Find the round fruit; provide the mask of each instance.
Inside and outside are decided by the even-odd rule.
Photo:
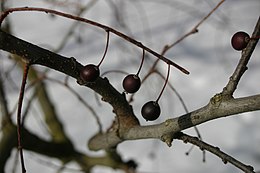
[[[160,115],[161,112],[160,107],[158,103],[154,101],[151,101],[147,102],[147,103],[143,105],[141,112],[141,113],[143,117],[146,121],[153,121],[157,119]]]
[[[126,92],[130,93],[134,93],[138,91],[141,85],[141,81],[139,77],[138,76],[134,74],[129,74],[131,75],[128,75],[124,78],[123,83],[123,87]]]
[[[87,82],[93,82],[98,78],[100,74],[100,70],[99,70],[98,66],[97,66],[93,64],[89,64],[85,66],[84,66],[82,70],[80,71],[80,75],[81,79]]]
[[[231,40],[231,44],[234,49],[239,51],[240,50],[244,49],[247,45],[250,39],[250,36],[246,33],[242,31],[238,31],[240,32],[235,33],[232,38]]]

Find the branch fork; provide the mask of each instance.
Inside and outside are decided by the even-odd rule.
[[[168,146],[172,146],[172,140],[174,139],[171,135],[180,133],[180,131],[211,120],[236,114],[251,111],[260,110],[260,95],[256,95],[242,98],[233,98],[233,94],[242,76],[247,68],[245,68],[256,45],[258,40],[254,39],[249,42],[247,47],[244,51],[236,69],[232,75],[228,83],[224,88],[222,92],[214,96],[206,106],[176,118],[169,119],[162,123],[154,125],[140,126],[138,121],[133,112],[131,105],[126,101],[125,97],[112,86],[107,79],[99,78],[95,83],[87,84],[83,84],[85,85],[101,95],[105,101],[112,105],[118,121],[116,122],[115,129],[111,130],[106,133],[99,133],[89,140],[88,146],[92,150],[108,149],[113,147],[126,140],[132,140],[152,138],[163,140]],[[83,66],[74,59],[65,57],[59,55],[17,38],[0,30],[0,49],[4,50],[11,53],[19,55],[26,61],[45,66],[59,71],[77,79],[79,79],[79,72]],[[260,21],[258,20],[253,36],[260,35]],[[137,42],[133,42],[138,46],[144,46]],[[109,32],[115,32],[114,30],[110,29]],[[148,51],[146,47],[141,47]],[[184,142],[189,140],[186,138]],[[225,162],[228,159],[224,159]]]

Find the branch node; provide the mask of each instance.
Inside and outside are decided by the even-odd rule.
[[[226,164],[227,164],[227,160],[226,159],[222,159],[223,163]]]
[[[200,31],[196,28],[195,28],[190,32],[193,34],[198,33]]]
[[[84,81],[80,78],[78,78],[77,81],[78,84],[81,85],[86,85],[86,82]]]
[[[219,93],[215,95],[210,99],[210,103],[213,105],[218,107],[220,104],[223,98],[221,93]]]
[[[164,123],[164,124],[166,127],[170,125],[171,124],[171,120],[169,119],[167,119]]]
[[[136,41],[136,45],[140,47],[143,47],[143,45],[140,41]]]
[[[216,150],[220,151],[220,148],[219,147],[215,147]]]
[[[77,62],[75,58],[74,57],[70,57],[70,59],[73,64],[72,70],[73,69],[74,71],[77,67]]]
[[[173,139],[173,135],[171,134],[166,134],[162,136],[161,135],[161,140],[164,142],[169,146],[167,147],[171,147],[172,145]]]

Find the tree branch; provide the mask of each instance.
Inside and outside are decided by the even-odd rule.
[[[86,86],[92,89],[103,97],[103,100],[107,102],[113,106],[114,111],[118,118],[120,127],[113,131],[109,131],[105,134],[98,134],[91,139],[88,144],[90,149],[93,150],[107,149],[113,147],[126,140],[131,140],[151,138],[155,138],[163,140],[170,146],[172,138],[168,138],[168,134],[173,134],[202,123],[215,119],[245,112],[260,110],[260,95],[251,96],[242,98],[237,98],[229,97],[227,98],[225,94],[233,93],[239,80],[244,73],[233,72],[239,77],[236,77],[236,83],[228,84],[226,88],[224,88],[223,92],[212,97],[207,105],[197,110],[181,116],[177,118],[169,119],[160,124],[147,126],[139,126],[139,123],[133,112],[132,108],[127,101],[124,95],[118,92],[109,82],[106,78],[104,79],[100,77],[93,83],[85,83],[79,78],[79,73],[83,66],[77,62],[75,58],[69,58],[59,55],[17,38],[0,30],[0,49],[20,56],[28,63],[42,65],[66,74],[78,80],[78,83]],[[244,56],[248,58],[244,61],[240,60],[239,64],[245,66],[248,61],[257,42],[251,42],[243,53],[241,60]],[[257,33],[259,33],[259,28],[256,27]],[[232,83],[232,79],[228,82]]]
[[[250,40],[247,46],[242,52],[242,54],[239,62],[237,66],[228,83],[225,88],[224,88],[222,93],[228,98],[233,96],[234,91],[235,91],[240,80],[242,76],[247,69],[247,65],[254,50],[257,44],[259,39],[250,39]],[[260,17],[259,17],[253,33],[252,36],[254,38],[259,37],[260,33]]]
[[[190,74],[189,73],[186,69],[175,63],[169,59],[160,54],[145,46],[140,42],[116,30],[112,28],[94,21],[76,16],[69,14],[65,13],[50,9],[43,8],[25,7],[21,7],[19,8],[12,8],[8,9],[1,14],[0,17],[0,26],[3,21],[7,16],[8,14],[19,11],[35,11],[48,13],[53,14],[64,17],[79,21],[92,25],[115,34],[116,35],[137,46],[145,50],[166,63],[173,66],[179,70],[186,74]]]
[[[160,124],[148,126],[136,126],[131,128],[120,138],[113,132],[106,134],[99,134],[93,137],[89,142],[89,148],[93,150],[97,150],[114,146],[125,140],[130,140],[150,138],[155,138],[160,139],[164,142],[170,147],[173,139],[175,135],[182,134],[181,131],[199,124],[215,119],[245,112],[260,110],[260,95],[251,96],[247,97],[234,99],[232,95],[234,91],[235,91],[240,79],[246,70],[246,66],[256,45],[258,40],[252,40],[248,45],[246,49],[243,51],[242,56],[227,86],[223,89],[222,93],[218,94],[211,98],[209,103],[205,106],[201,108],[190,113],[184,115],[177,118],[170,119]],[[202,141],[187,135],[180,135],[179,138],[184,141],[187,141],[209,151],[222,159],[224,163],[229,162],[238,168],[246,172],[250,173],[254,172],[253,167],[244,164],[240,162],[234,158],[228,155],[223,152],[218,148],[209,145]],[[252,37],[259,35],[260,29],[259,19],[257,23]]]
[[[98,150],[111,147],[116,145],[126,140],[130,140],[143,139],[151,138],[164,139],[164,135],[171,133],[175,133],[214,119],[225,117],[240,113],[253,111],[260,110],[260,95],[251,96],[242,98],[226,100],[222,98],[221,94],[217,94],[211,99],[209,104],[197,110],[193,111],[189,113],[176,118],[166,120],[166,121],[160,124],[145,126],[135,126],[129,129],[122,135],[122,139],[118,137],[115,132],[111,132],[106,134],[99,134],[92,138],[89,142],[89,148],[92,150]],[[164,140],[169,146],[170,142]]]
[[[232,164],[246,173],[254,173],[254,169],[252,166],[246,165],[239,161],[233,157],[223,152],[217,147],[212,146],[201,140],[196,137],[193,137],[188,135],[181,132],[177,132],[179,133],[176,133],[174,138],[181,140],[186,143],[188,142],[197,146],[202,150],[206,150],[212,153],[222,159],[222,160],[225,164],[228,162]]]
[[[167,45],[165,46],[162,54],[163,54],[170,49],[190,35],[197,33],[199,31],[198,28],[204,21],[208,19],[211,15],[212,14],[219,8],[221,4],[225,2],[225,0],[221,0],[208,14],[193,27],[189,32],[182,36],[176,41],[173,43],[169,45]]]
[[[77,62],[75,58],[68,58],[57,54],[25,41],[6,33],[0,29],[0,49],[4,50],[6,51],[20,56],[23,60],[32,65],[35,64],[42,65],[58,71],[68,75],[76,79],[80,85],[84,85],[92,89],[101,95],[103,100],[107,102],[112,106],[115,113],[119,118],[119,121],[121,125],[122,129],[131,127],[131,126],[139,124],[139,123],[133,112],[132,108],[127,101],[124,94],[119,93],[109,82],[106,78],[99,77],[94,83],[84,83],[80,78],[79,73],[84,66]]]
[[[244,112],[259,110],[260,108],[260,95],[259,95],[236,99],[223,99],[222,93],[215,95],[211,100],[209,104],[197,110],[179,117],[177,118],[167,120],[163,123],[157,125],[141,127],[133,112],[132,108],[128,103],[123,95],[116,90],[106,79],[99,78],[95,83],[91,83],[83,84],[79,77],[79,73],[83,66],[73,58],[67,58],[41,48],[10,35],[0,30],[0,49],[22,56],[22,58],[34,64],[39,64],[57,70],[77,79],[80,83],[89,87],[101,95],[105,101],[109,102],[113,107],[115,112],[118,117],[121,117],[120,129],[125,129],[118,137],[118,132],[109,132],[106,134],[98,134],[89,141],[89,147],[93,150],[97,150],[111,147],[116,145],[125,140],[129,140],[149,138],[162,138],[163,135],[180,131],[194,126],[213,119],[232,115]]]
[[[34,64],[42,65],[61,72],[66,74],[74,78],[78,79],[79,77],[79,72],[84,67],[73,58],[68,58],[54,53],[46,49],[44,49],[30,43],[13,36],[1,30],[0,31],[0,49],[4,50],[13,54],[19,55],[25,61],[33,65]]]
[[[125,169],[125,170],[130,169],[130,165],[122,160],[117,158],[120,156],[115,157],[109,154],[105,154],[104,156],[96,157],[92,157],[78,151],[74,148],[73,144],[68,141],[57,142],[55,141],[47,141],[37,136],[29,131],[25,128],[22,129],[23,144],[23,148],[30,151],[50,157],[58,159],[65,162],[65,163],[73,160],[77,162],[84,172],[89,172],[95,165],[102,165],[114,168]],[[10,123],[3,129],[4,133],[2,138],[0,141],[0,150],[1,154],[0,161],[0,169],[3,173],[4,169],[7,159],[11,153],[12,149],[17,146],[17,142],[16,137],[17,139],[16,127],[14,124]]]

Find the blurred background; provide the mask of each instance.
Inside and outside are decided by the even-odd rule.
[[[197,109],[207,104],[210,98],[221,91],[228,81],[240,58],[241,52],[236,51],[231,47],[230,42],[232,35],[238,31],[244,31],[251,35],[259,16],[260,0],[226,0],[210,17],[199,26],[198,33],[189,36],[166,52],[165,56],[189,70],[191,75],[186,75],[172,67],[169,82],[180,95],[189,111]],[[166,45],[170,45],[187,33],[213,9],[220,1],[208,0],[185,1],[177,0],[134,0],[130,1],[110,0],[105,1],[99,0],[38,0],[34,1],[26,0],[2,0],[2,9],[14,7],[36,7],[49,8],[84,17],[109,26],[139,41],[150,48],[160,53]],[[106,41],[106,32],[96,27],[64,18],[48,14],[36,12],[15,12],[7,17],[5,23],[9,25],[9,30],[13,35],[67,57],[73,57],[83,65],[91,63],[98,64],[103,54]],[[92,90],[78,85],[74,79],[68,78],[63,74],[40,66],[34,66],[38,71],[49,77],[45,81],[51,99],[55,106],[66,133],[78,150],[93,156],[103,155],[103,151],[95,152],[87,150],[87,141],[98,132],[98,126],[96,120],[80,100],[64,85],[65,80],[73,90],[83,97],[86,102],[94,109],[100,120],[104,131],[109,128],[114,118],[111,106],[103,102]],[[206,152],[206,162],[203,162],[203,155],[201,150],[195,147],[186,155],[192,145],[175,140],[171,148],[160,141],[151,139],[149,140],[128,141],[118,145],[118,151],[124,160],[133,159],[138,163],[137,173],[164,173],[177,172],[182,173],[191,172],[195,173],[206,172],[218,173],[239,172],[232,164],[225,164],[216,156]],[[257,111],[211,121],[198,126],[202,139],[206,142],[218,147],[223,151],[246,164],[252,165],[256,170],[260,170],[260,134],[260,122],[259,111]],[[122,81],[126,73],[136,73],[141,62],[142,50],[117,36],[110,34],[109,48],[105,59],[100,68],[102,73],[119,92],[123,92]],[[164,81],[159,75],[153,74],[142,84],[141,88],[133,97],[132,105],[141,125],[157,124],[169,118],[177,117],[185,113],[181,100],[170,87],[166,88],[159,103],[162,111],[160,118],[154,122],[146,122],[141,116],[140,112],[142,105],[148,101],[156,99],[162,88]],[[21,69],[15,60],[9,57],[6,52],[0,51],[0,72],[8,103],[8,107],[13,113],[12,117],[15,122],[16,116],[15,112],[22,76]],[[259,81],[260,73],[260,48],[258,44],[248,65],[248,69],[242,78],[235,93],[235,97],[249,96],[260,93]],[[56,173],[62,163],[58,160],[24,150],[26,167],[29,172],[43,172]],[[50,139],[43,120],[43,114],[36,100],[31,103],[31,108],[26,118],[25,127],[45,139]],[[14,149],[5,169],[8,172],[20,172],[20,166],[17,162],[17,150]],[[141,79],[145,77],[157,58],[147,53],[143,68],[140,73]],[[91,172],[96,173],[123,172],[102,166],[97,166]],[[61,172],[80,172],[77,164],[72,162],[67,164]],[[165,77],[167,72],[167,65],[160,61],[156,67]],[[25,106],[33,94],[33,90],[28,89],[25,94]],[[192,128],[184,131],[189,134],[196,136],[195,130]]]

